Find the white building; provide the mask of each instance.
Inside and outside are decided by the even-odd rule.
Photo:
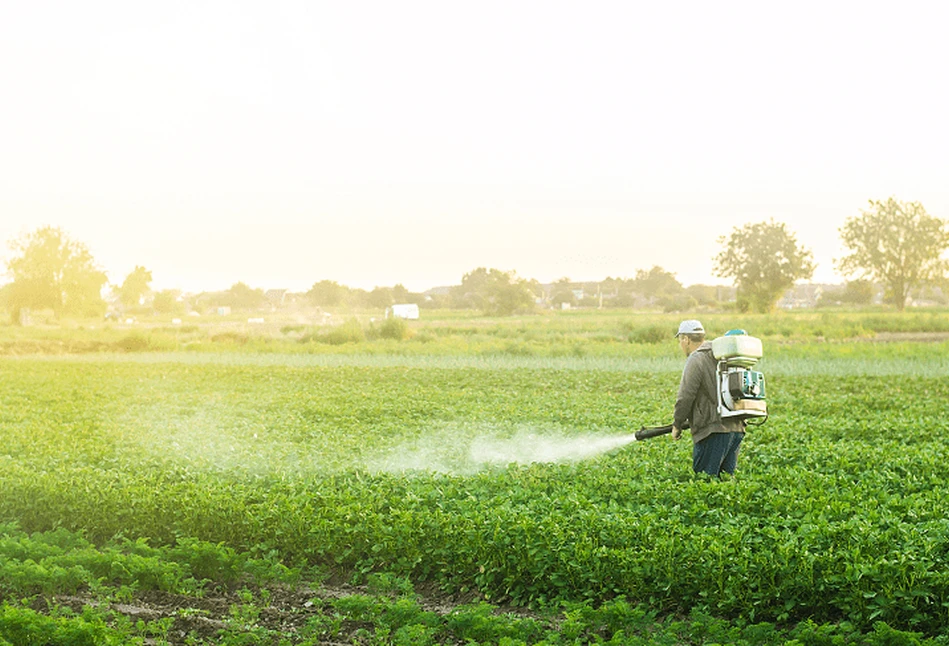
[[[395,304],[386,309],[385,315],[387,319],[391,317],[412,320],[419,320],[419,308],[417,304]]]

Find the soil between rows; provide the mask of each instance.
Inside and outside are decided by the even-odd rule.
[[[309,621],[320,615],[331,616],[335,613],[329,602],[359,594],[381,597],[386,596],[362,586],[326,584],[318,588],[281,586],[258,588],[250,586],[232,590],[216,590],[199,597],[181,595],[159,591],[139,591],[131,600],[110,602],[92,594],[58,595],[33,599],[32,608],[39,612],[49,612],[51,608],[68,608],[79,614],[87,606],[122,614],[133,622],[155,622],[171,619],[172,623],[162,643],[184,645],[196,636],[211,643],[223,629],[240,632],[240,620],[234,617],[244,607],[254,607],[253,628],[261,628],[287,635],[298,633]],[[459,606],[480,601],[480,596],[475,593],[452,597],[417,593],[414,598],[424,611],[447,615]],[[360,643],[357,633],[363,629],[373,629],[371,624],[347,620],[342,622],[336,640],[320,641],[327,646]],[[522,608],[498,607],[497,614],[514,614],[526,617],[536,615]],[[247,601],[240,591],[253,592],[253,600]],[[158,644],[158,639],[146,639],[145,644]]]

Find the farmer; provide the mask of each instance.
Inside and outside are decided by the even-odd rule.
[[[718,477],[722,471],[733,474],[736,468],[739,447],[744,436],[745,421],[729,418],[723,419],[718,412],[717,363],[713,356],[711,343],[706,341],[704,328],[699,320],[685,320],[680,324],[676,337],[687,359],[676,398],[672,436],[675,441],[681,438],[683,428],[689,427],[693,442],[693,468],[696,473],[702,472]]]

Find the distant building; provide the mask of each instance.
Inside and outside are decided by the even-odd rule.
[[[414,304],[395,304],[386,309],[385,316],[387,318],[398,318],[410,320],[419,320],[419,309],[418,305],[413,303]]]

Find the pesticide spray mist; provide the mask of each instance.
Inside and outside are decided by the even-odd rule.
[[[468,475],[513,464],[548,463],[572,463],[593,458],[636,441],[635,434],[616,435],[605,432],[578,433],[574,428],[494,425],[481,423],[432,423],[418,429],[411,439],[402,439],[387,447],[347,455],[329,453],[282,436],[268,433],[266,428],[237,414],[220,402],[205,402],[202,407],[170,413],[156,407],[133,411],[119,424],[135,430],[125,434],[134,451],[143,460],[168,466],[183,466],[193,470],[224,472],[239,475],[264,475],[276,473],[314,474],[356,470],[403,474],[431,472]]]
[[[512,431],[488,426],[451,425],[435,429],[410,442],[395,447],[370,462],[368,466],[372,471],[401,473],[413,471],[430,471],[463,475],[514,464],[545,463],[571,463],[585,460],[622,447],[636,441],[635,434],[612,435],[604,433],[567,434],[563,431],[521,426]]]

